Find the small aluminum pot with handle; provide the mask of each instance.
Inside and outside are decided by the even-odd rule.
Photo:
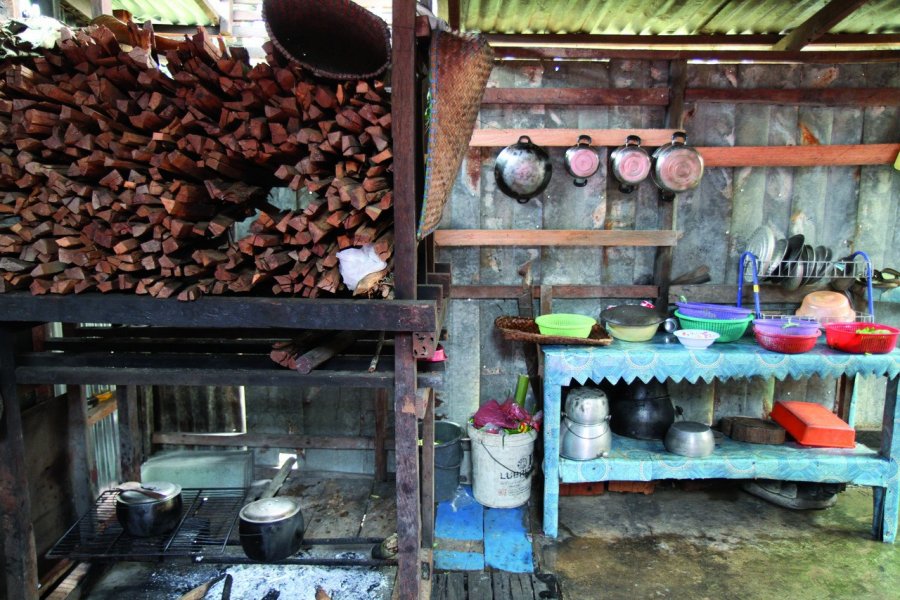
[[[239,513],[239,530],[240,542],[246,556],[256,561],[269,562],[284,560],[298,551],[302,543],[305,525],[298,498],[293,497],[279,496],[257,500],[244,506]]]
[[[609,403],[606,394],[598,388],[588,387],[583,387],[570,390],[566,398],[565,411],[567,418],[576,423],[586,425],[595,425],[605,421],[609,415]]]
[[[576,145],[567,149],[565,156],[565,168],[570,175],[575,178],[574,183],[575,187],[584,187],[587,183],[587,179],[596,173],[600,165],[600,159],[598,153],[591,145],[591,138],[586,135],[579,135]]]
[[[116,517],[127,534],[139,537],[148,537],[168,533],[175,529],[180,522],[182,514],[182,489],[180,485],[167,482],[130,482],[122,485],[115,501]]]
[[[671,142],[658,148],[653,154],[653,168],[651,172],[653,180],[663,193],[664,197],[673,198],[675,194],[696,188],[700,183],[704,169],[703,158],[695,148],[687,145],[687,134],[682,131],[678,131],[673,134]]]
[[[521,136],[518,142],[503,149],[499,154],[496,160],[494,169],[495,179],[501,191],[521,203],[525,203],[545,190],[549,183],[552,173],[552,168],[548,154],[544,149],[532,143],[528,136]]]
[[[649,176],[651,169],[651,158],[645,149],[641,147],[641,138],[636,135],[628,135],[625,145],[619,147],[610,154],[612,175],[619,181],[619,190],[625,193],[630,193],[643,181]]]

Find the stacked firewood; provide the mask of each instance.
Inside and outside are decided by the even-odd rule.
[[[251,67],[247,54],[201,32],[165,52],[168,75],[155,63],[152,32],[135,28],[144,44],[128,48],[108,28],[94,27],[64,33],[59,45],[36,56],[6,60],[0,68],[0,291],[28,288],[33,294],[120,290],[190,300],[207,293],[282,293],[310,297],[342,290],[337,251],[373,243],[379,256],[390,265],[393,247],[391,120],[389,95],[380,81],[323,82],[270,53],[267,62]],[[301,209],[281,212],[266,200],[273,186],[309,191]],[[380,281],[370,281],[356,293],[391,296],[387,272]],[[253,218],[247,237],[233,241],[234,223]]]

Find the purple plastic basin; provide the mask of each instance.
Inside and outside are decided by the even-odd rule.
[[[819,330],[819,325],[817,321],[798,317],[786,317],[782,318],[754,319],[754,328],[765,333],[779,333],[785,335],[793,335],[806,336],[815,335]]]
[[[752,309],[741,308],[734,306],[707,303],[685,302],[676,302],[680,312],[685,316],[696,318],[728,320],[744,319],[752,313]]]

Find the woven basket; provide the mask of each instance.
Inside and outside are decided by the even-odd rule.
[[[609,345],[614,341],[607,331],[599,324],[594,324],[588,338],[576,338],[565,336],[550,336],[541,334],[538,326],[534,319],[522,317],[502,316],[495,319],[494,324],[505,340],[514,341],[531,342],[543,344],[583,345],[604,346]]]
[[[389,65],[391,52],[389,28],[384,20],[350,0],[263,0],[263,17],[268,34],[275,47],[290,61],[296,62],[318,76],[339,80],[372,78],[384,72]]]
[[[430,53],[430,114],[423,205],[418,228],[418,238],[422,239],[436,229],[441,219],[444,207],[449,197],[473,132],[485,87],[492,68],[493,52],[486,39],[479,35],[461,34],[435,29],[432,34]]]

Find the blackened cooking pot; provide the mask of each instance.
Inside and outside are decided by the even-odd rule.
[[[167,482],[148,482],[144,483],[130,482],[123,485],[116,498],[115,504],[116,516],[126,533],[133,536],[146,537],[168,533],[176,528],[180,522],[182,510],[181,485]]]
[[[241,545],[246,555],[251,559],[263,562],[269,562],[282,560],[296,553],[301,547],[305,525],[298,498],[286,496],[259,499],[244,506],[239,513],[239,532]]]
[[[611,429],[615,434],[638,439],[663,439],[675,419],[675,411],[665,385],[654,379],[646,384],[638,380],[630,384],[617,386],[610,396]]]
[[[531,198],[540,194],[548,186],[552,173],[552,168],[548,154],[544,149],[532,143],[528,136],[521,136],[517,142],[503,149],[496,159],[494,171],[497,184],[501,191],[521,203],[525,203]]]

